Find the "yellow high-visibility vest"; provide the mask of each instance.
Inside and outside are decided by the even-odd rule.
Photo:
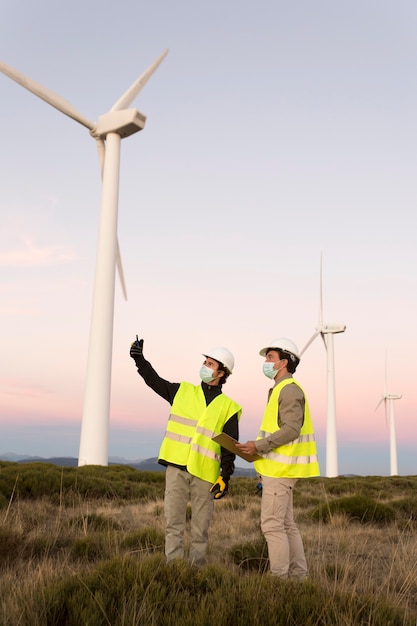
[[[236,413],[239,419],[243,409],[223,393],[219,395],[206,406],[206,401],[201,385],[196,386],[186,382],[182,382],[174,398],[164,438],[161,445],[158,459],[173,464],[186,467],[189,473],[209,482],[215,482],[219,476],[221,456],[221,446],[212,440],[212,437],[221,433],[226,422]]]
[[[316,476],[320,475],[315,438],[308,402],[305,396],[304,421],[298,438],[288,444],[282,445],[262,455],[263,458],[254,462],[254,466],[258,474],[270,477],[276,477],[299,478]],[[277,423],[279,394],[287,384],[297,384],[304,393],[300,385],[292,378],[287,378],[276,385],[273,389],[266,407],[257,440],[267,437],[280,428]]]

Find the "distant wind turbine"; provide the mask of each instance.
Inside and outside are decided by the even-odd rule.
[[[382,402],[384,402],[385,416],[386,421],[388,416],[390,439],[390,476],[398,476],[398,470],[397,448],[396,437],[396,431],[394,411],[394,400],[400,399],[402,398],[402,394],[387,393],[387,354],[385,360],[385,372],[384,391],[379,402],[374,410],[377,410]],[[388,405],[388,412],[387,409],[387,403]]]
[[[126,290],[117,236],[117,226],[121,140],[143,129],[147,118],[136,109],[128,108],[169,51],[165,50],[147,70],[136,80],[107,113],[99,117],[96,124],[80,114],[68,101],[27,77],[17,70],[0,61],[0,71],[55,108],[87,128],[97,144],[102,176],[102,193],[98,243],[91,320],[84,403],[81,432],[78,465],[108,465],[108,445],[114,306],[115,280],[115,268],[117,267],[124,295],[126,299]]]
[[[327,353],[327,386],[326,431],[326,477],[332,477],[338,476],[338,457],[337,438],[336,415],[335,382],[334,349],[334,335],[346,331],[346,325],[342,324],[323,324],[323,317],[322,285],[322,258],[320,261],[320,296],[319,321],[315,332],[301,351],[300,357],[319,334],[321,336]]]

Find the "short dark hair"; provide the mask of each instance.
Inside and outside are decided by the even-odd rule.
[[[287,368],[290,373],[294,373],[300,361],[300,359],[290,352],[288,352],[278,348],[278,349],[275,350],[278,352],[280,359],[286,359],[288,363]]]
[[[226,383],[228,376],[229,378],[230,373],[226,366],[220,362],[218,361],[217,361],[219,365],[218,367],[218,371],[223,371],[224,373],[220,380],[220,384],[222,385]]]

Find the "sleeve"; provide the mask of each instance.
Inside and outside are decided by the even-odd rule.
[[[256,448],[260,454],[266,453],[277,447],[289,443],[298,437],[303,424],[304,418],[305,399],[304,394],[300,387],[296,384],[291,384],[285,386],[281,391],[279,399],[279,404],[277,422],[279,429],[267,437],[256,441]]]
[[[156,393],[172,405],[175,395],[180,387],[180,383],[176,383],[170,382],[160,377],[149,362],[143,356],[137,358],[136,364],[138,373],[143,379],[146,384]]]
[[[221,474],[224,479],[228,481],[233,473],[235,468],[234,463],[236,455],[222,447],[221,448]],[[238,415],[234,414],[226,423],[223,428],[223,432],[237,440],[239,439]]]

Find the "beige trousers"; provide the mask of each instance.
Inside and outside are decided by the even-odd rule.
[[[188,501],[191,503],[190,541],[189,560],[196,565],[203,565],[206,561],[206,557],[208,542],[208,533],[213,511],[213,496],[210,492],[211,483],[202,480],[184,471],[169,465],[166,470],[165,497],[164,503],[166,524],[165,537],[165,554],[167,561],[184,557],[185,553],[184,544],[184,535],[186,527],[186,517]]]
[[[271,574],[283,578],[291,578],[299,580],[305,579],[307,575],[307,567],[302,539],[293,517],[293,489],[298,479],[282,478],[274,478],[262,476],[261,528],[267,543]]]

